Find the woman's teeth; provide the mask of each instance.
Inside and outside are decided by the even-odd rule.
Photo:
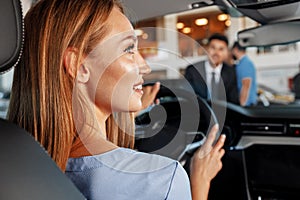
[[[138,85],[137,85],[133,87],[133,90],[138,93],[138,94],[143,95],[143,91],[142,84]]]
[[[134,86],[134,90],[142,90],[142,85],[136,85],[138,86]]]

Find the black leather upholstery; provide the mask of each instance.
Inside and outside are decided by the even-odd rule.
[[[44,150],[33,138],[33,137],[22,129],[6,121],[0,119],[0,165],[0,199],[21,200],[60,200],[64,199],[69,200],[81,200],[85,199],[73,184],[60,170]]]
[[[15,125],[4,120],[0,119],[0,199],[19,200],[78,200],[85,199],[70,180],[62,173],[55,163],[41,146],[34,139],[30,134]],[[20,57],[23,40],[23,26],[21,8],[19,0],[0,0],[0,72],[4,72],[15,66]]]
[[[23,42],[23,30],[22,13],[21,6],[19,0],[1,0],[0,5],[0,44],[0,73],[4,72],[8,70],[14,66],[17,62],[20,56]]]

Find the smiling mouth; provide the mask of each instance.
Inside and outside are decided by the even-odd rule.
[[[140,84],[135,86],[134,85],[133,90],[141,95],[143,95],[142,84]]]

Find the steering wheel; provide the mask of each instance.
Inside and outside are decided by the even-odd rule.
[[[184,89],[167,87],[162,84],[156,98],[160,100],[160,104],[151,106],[135,118],[136,126],[136,131],[135,148],[140,151],[144,152],[153,153],[169,157],[175,159],[184,164],[189,157],[191,157],[196,149],[201,146],[207,133],[214,124],[218,123],[217,118],[213,111],[206,101],[198,96],[193,92]],[[154,85],[152,83],[146,85]]]

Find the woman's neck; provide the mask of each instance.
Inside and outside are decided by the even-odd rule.
[[[79,157],[95,155],[104,153],[112,150],[116,148],[117,148],[117,146],[109,141],[107,140],[106,125],[106,121],[109,115],[103,112],[102,113],[100,109],[95,108],[94,111],[95,115],[92,116],[95,116],[91,119],[93,126],[89,125],[85,125],[79,134],[79,137],[76,138],[74,142],[70,153],[70,157],[76,158]]]
[[[89,141],[82,142],[82,141],[79,136],[73,144],[70,154],[69,158],[76,158],[80,157],[96,155],[105,153],[114,149],[118,148],[117,146],[100,136],[101,137],[94,137]]]

